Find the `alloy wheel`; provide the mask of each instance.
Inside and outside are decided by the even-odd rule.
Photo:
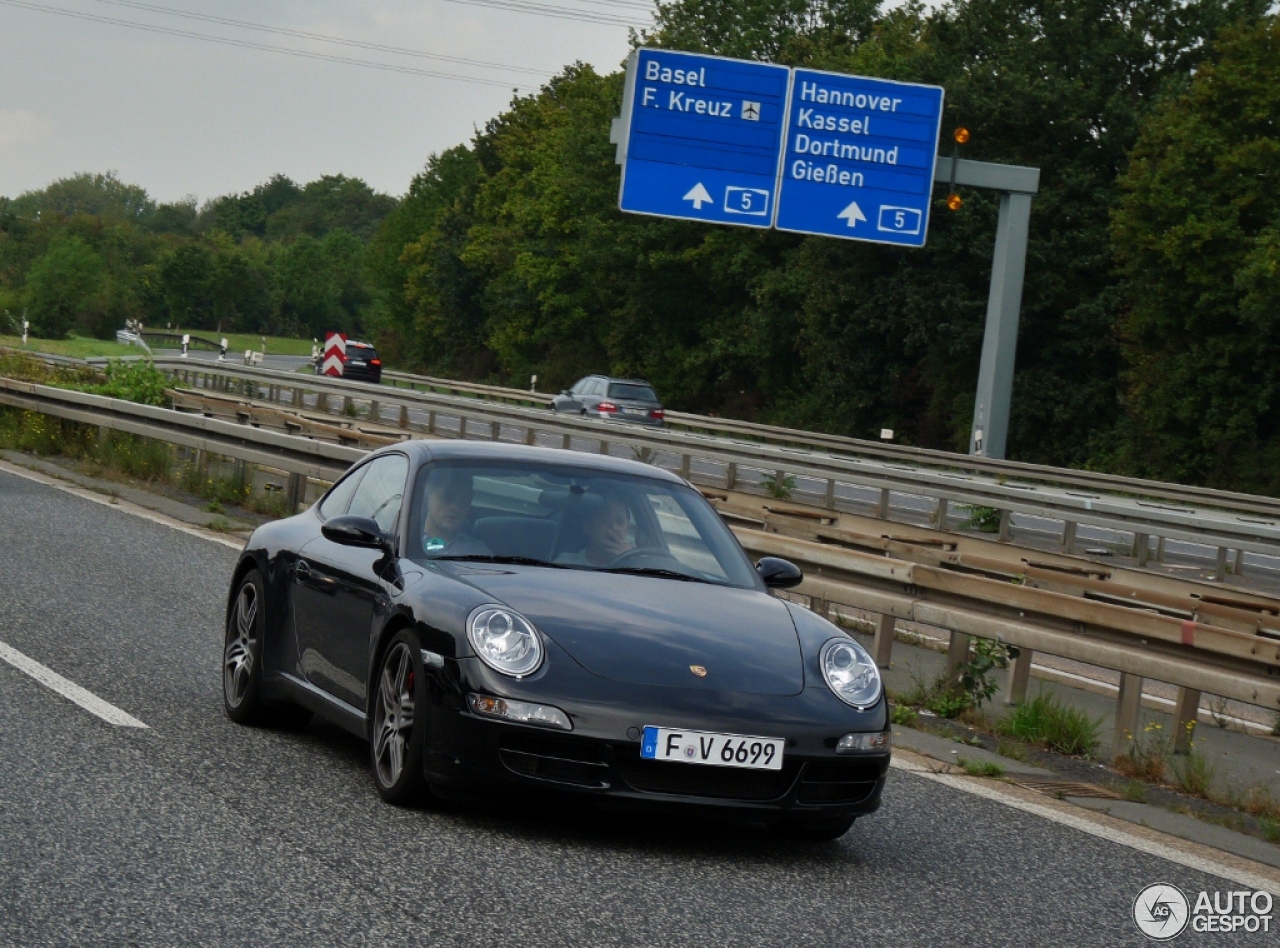
[[[225,695],[229,705],[235,709],[243,702],[250,688],[257,645],[256,619],[259,605],[257,591],[253,583],[247,581],[242,585],[230,620],[223,662]]]
[[[378,780],[383,787],[391,788],[398,783],[404,770],[414,718],[414,672],[411,652],[405,643],[399,642],[388,653],[383,663],[374,718],[374,759]]]

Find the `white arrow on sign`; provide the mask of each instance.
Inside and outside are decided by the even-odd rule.
[[[856,201],[849,204],[846,208],[837,215],[837,219],[846,219],[848,227],[854,228],[859,221],[866,222],[867,220]]]
[[[692,201],[694,209],[700,210],[704,203],[711,203],[713,199],[701,182],[698,182],[681,200]]]

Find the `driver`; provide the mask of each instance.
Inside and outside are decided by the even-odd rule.
[[[428,474],[425,488],[426,510],[422,533],[422,548],[429,555],[467,556],[476,555],[487,556],[492,555],[486,544],[465,532],[463,527],[470,515],[473,496],[472,474],[468,471],[456,468],[436,468]]]
[[[618,496],[608,493],[598,493],[594,495],[601,503],[592,505],[582,528],[588,540],[586,550],[563,553],[556,558],[557,563],[574,565],[606,566],[634,547],[627,537],[630,521],[630,512],[624,501]]]

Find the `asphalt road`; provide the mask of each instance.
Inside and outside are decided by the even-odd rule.
[[[1241,886],[902,771],[892,771],[882,810],[835,843],[802,845],[759,829],[718,825],[699,818],[657,818],[531,807],[518,799],[414,812],[388,807],[374,793],[363,744],[325,725],[290,734],[239,728],[224,718],[220,701],[221,616],[234,550],[0,472],[0,640],[144,722],[148,729],[110,726],[3,661],[0,668],[0,945],[784,945],[1134,945],[1147,943],[1131,921],[1132,900],[1147,883],[1171,882],[1190,894]],[[1187,930],[1174,944],[1274,944],[1275,934],[1199,935]]]

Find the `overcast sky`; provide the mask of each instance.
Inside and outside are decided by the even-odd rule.
[[[329,172],[361,177],[377,190],[400,195],[430,154],[469,140],[474,129],[505,108],[516,85],[530,91],[575,59],[607,72],[617,69],[627,53],[627,27],[540,16],[481,4],[536,5],[629,20],[642,27],[652,21],[639,0],[119,0],[0,0],[0,194],[12,196],[77,172],[114,170],[161,201],[245,191],[279,172],[303,183]],[[301,58],[57,15],[53,9],[248,42],[494,81],[494,86]],[[526,69],[532,74],[369,50],[170,15],[158,10],[192,13]]]

